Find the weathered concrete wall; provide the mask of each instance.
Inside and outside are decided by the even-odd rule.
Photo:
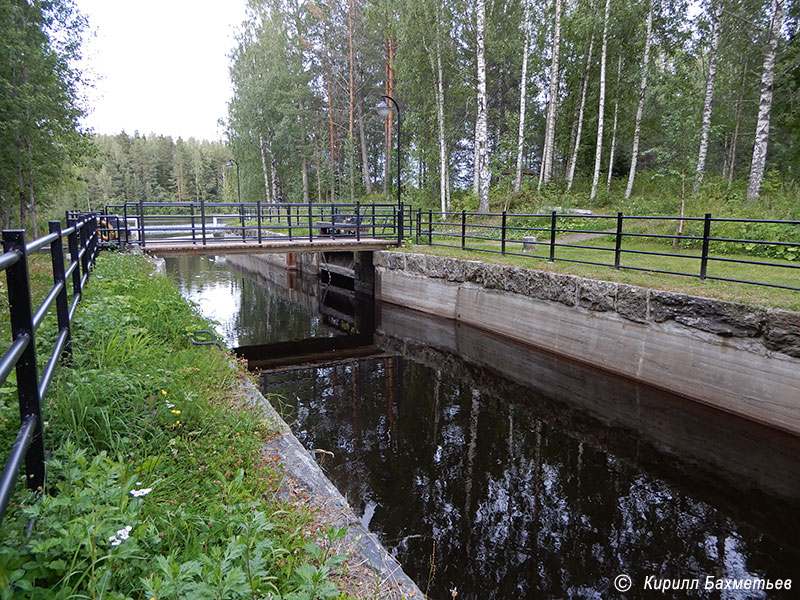
[[[641,381],[800,436],[800,313],[751,307],[734,303],[504,265],[400,252],[375,252],[376,292],[380,300],[456,320]]]

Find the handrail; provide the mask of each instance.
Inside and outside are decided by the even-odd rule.
[[[790,280],[756,281],[741,277],[726,277],[708,272],[710,265],[723,263],[751,265],[766,273],[768,269],[791,273],[800,268],[800,262],[793,264],[790,259],[783,263],[772,260],[751,260],[713,255],[719,244],[728,244],[727,248],[748,245],[785,251],[796,247],[794,259],[800,259],[800,220],[713,218],[710,213],[700,217],[637,215],[598,215],[579,213],[528,214],[424,211],[418,208],[416,216],[416,241],[420,244],[496,254],[609,267],[613,268],[683,276],[800,291],[799,287]],[[789,229],[785,239],[763,240],[731,236],[712,236],[713,225],[720,223],[747,223],[781,225]],[[622,256],[661,257],[700,263],[696,271],[668,270],[661,265],[623,264]],[[648,239],[695,245],[697,253],[662,252],[640,247],[623,247],[623,241]],[[663,221],[672,227],[680,223],[692,224],[694,229],[687,232],[665,233],[625,231],[625,224],[636,221]],[[569,228],[569,222],[560,219],[577,219],[586,221],[587,229]],[[592,256],[613,256],[613,261],[606,262],[575,254],[576,248]],[[610,246],[587,244],[587,239],[601,237],[610,239]],[[561,238],[561,234],[580,234],[584,239]],[[546,249],[544,255],[528,252],[532,247]],[[540,240],[535,240],[538,233],[544,234]]]
[[[405,226],[403,206],[387,203],[362,204],[358,202],[330,203],[264,203],[185,201],[181,202],[126,202],[104,206],[97,230],[101,247],[134,244],[144,248],[178,242],[206,246],[212,242],[262,244],[272,240],[306,238],[313,243],[315,239],[355,238],[357,242],[367,238],[402,242]],[[407,215],[408,227],[412,226],[413,215]],[[76,212],[72,216],[84,214]]]
[[[67,227],[63,229],[59,221],[50,221],[48,234],[26,244],[24,230],[7,230],[2,233],[4,251],[0,258],[0,269],[6,272],[9,301],[9,311],[13,342],[0,360],[0,385],[5,383],[12,369],[16,369],[17,391],[22,425],[0,480],[0,524],[3,520],[22,462],[26,465],[26,481],[29,489],[40,493],[46,484],[44,444],[41,413],[41,406],[60,360],[71,358],[70,340],[71,336],[70,324],[84,285],[93,266],[98,252],[97,217],[93,214],[83,214],[76,220],[68,215]],[[49,244],[54,284],[37,310],[32,312],[28,256]],[[48,358],[42,377],[38,378],[35,334],[55,304],[59,332]],[[70,257],[69,267],[64,267],[64,238],[66,238]],[[71,307],[68,301],[67,280],[71,275],[73,282]]]

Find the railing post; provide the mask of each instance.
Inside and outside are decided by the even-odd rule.
[[[701,280],[705,280],[707,273],[707,269],[709,250],[709,243],[711,223],[711,213],[706,213],[704,219],[704,225],[701,260],[700,276]]]
[[[96,218],[91,218],[90,235],[89,243],[91,248],[90,255],[90,269],[93,269],[94,267],[99,250],[99,239],[98,222]]]
[[[551,218],[551,228],[550,251],[549,262],[554,262],[555,258],[555,250],[556,228],[557,215],[556,211],[552,211]]]
[[[129,232],[128,225],[127,206],[127,202],[123,201],[123,218],[125,234],[125,245],[129,244]],[[67,221],[69,224],[69,219]]]
[[[287,204],[286,208],[287,212],[287,220],[289,240],[292,241],[293,239],[293,234],[292,227],[293,229],[292,221],[292,217],[291,212],[292,208],[291,204]]]
[[[261,216],[262,208],[260,200],[259,198],[256,203],[257,211],[257,228],[258,244],[261,245],[262,243],[262,214]],[[290,228],[290,241],[291,239],[291,226]]]
[[[372,224],[372,237],[375,238],[376,236],[376,216],[375,205],[374,201],[371,208]]]
[[[82,277],[86,277],[89,271],[88,230],[89,225],[87,220],[83,220],[80,230],[80,245],[79,252],[83,252],[81,259],[81,269]]]
[[[63,247],[61,232],[62,231],[60,221],[49,221],[49,232],[58,234],[58,238],[52,242],[50,246],[53,272],[54,285],[62,284],[62,289],[56,299],[56,309],[59,332],[66,330],[67,336],[63,354],[68,357],[71,357],[69,309],[67,296],[65,274]]]
[[[192,236],[192,241],[193,245],[196,245],[196,241],[195,218],[195,214],[194,203],[190,203],[191,226]]]
[[[246,240],[245,216],[244,212],[244,203],[239,203],[240,220],[242,232],[242,241],[245,242]]]
[[[356,237],[357,241],[360,241],[361,220],[360,209],[360,203],[358,200],[356,203]]]
[[[6,270],[12,342],[25,336],[30,340],[16,364],[16,371],[20,416],[23,422],[32,415],[36,420],[33,436],[25,458],[26,468],[26,480],[28,489],[42,491],[45,483],[45,456],[38,383],[37,362],[33,329],[28,261],[25,252],[25,241],[24,230],[8,230],[3,232],[3,247],[5,252],[15,251],[21,254],[20,260]]]
[[[417,215],[416,238],[416,242],[418,245],[421,235],[421,227],[422,213],[422,209],[418,207]]]
[[[465,251],[466,228],[466,210],[462,210],[461,234],[461,249]]]
[[[506,238],[507,212],[505,209],[502,214],[501,231],[501,254],[505,255],[506,251]]]
[[[68,248],[70,256],[70,265],[75,261],[76,265],[72,275],[73,287],[73,297],[78,297],[81,293],[81,263],[78,259],[79,251],[79,232],[77,229],[77,219],[67,219],[67,228],[74,228],[74,231],[68,235]]]
[[[144,201],[140,200],[138,205],[139,211],[139,243],[140,247],[145,247],[145,232],[144,213],[144,209],[143,202]]]
[[[309,199],[308,206],[308,232],[309,242],[313,244],[313,233],[312,210],[312,204]]]
[[[206,222],[205,207],[205,203],[204,199],[200,199],[201,220],[202,238],[202,242],[203,246],[206,246]]]
[[[618,211],[617,218],[617,225],[615,245],[615,257],[614,268],[619,270],[621,261],[621,245],[622,241],[623,219],[623,213]]]
[[[401,202],[398,206],[397,219],[397,224],[398,244],[400,247],[403,243],[404,225],[404,207]]]
[[[432,245],[432,210],[429,210],[429,219],[428,226],[429,224],[428,233],[428,245]]]

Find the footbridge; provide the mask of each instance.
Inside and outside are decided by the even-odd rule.
[[[228,203],[199,201],[195,202],[130,202],[106,206],[98,218],[99,245],[124,247],[136,245],[158,255],[325,252],[378,250],[401,244],[411,222],[404,214],[403,205],[392,204],[330,203],[326,204],[268,203]],[[68,218],[80,219],[85,213],[68,213]]]

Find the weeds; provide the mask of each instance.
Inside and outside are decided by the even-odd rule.
[[[274,499],[281,475],[259,452],[271,432],[266,422],[233,392],[238,375],[228,355],[214,348],[192,346],[189,332],[209,327],[180,297],[168,278],[152,274],[150,265],[139,256],[103,254],[73,324],[73,364],[61,367],[45,406],[46,440],[54,455],[48,464],[48,490],[37,504],[20,482],[0,532],[0,599],[123,598],[208,598],[229,599],[267,597],[291,599],[343,597],[330,580],[330,574],[341,567],[341,558],[311,539],[308,513]],[[13,440],[15,398],[9,394],[0,395],[3,439]],[[24,538],[24,525],[30,518],[37,521],[32,537]]]

